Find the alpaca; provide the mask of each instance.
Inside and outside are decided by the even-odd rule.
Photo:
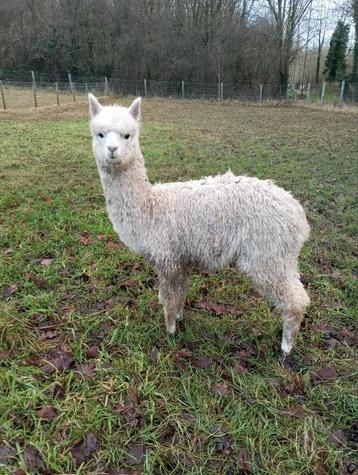
[[[114,228],[126,246],[135,252],[144,255],[154,267],[159,276],[159,301],[163,305],[167,332],[174,335],[177,322],[183,318],[184,307],[192,267],[210,270],[218,270],[232,264],[249,277],[258,291],[270,300],[283,315],[282,355],[288,355],[294,346],[304,312],[311,301],[300,280],[298,270],[298,257],[302,246],[309,236],[309,226],[302,206],[290,194],[270,181],[244,176],[236,176],[230,172],[223,175],[185,182],[166,183],[152,185],[148,179],[139,143],[139,126],[141,98],[135,99],[129,108],[118,106],[101,106],[95,97],[89,93],[90,126],[94,154],[104,192],[108,214]]]

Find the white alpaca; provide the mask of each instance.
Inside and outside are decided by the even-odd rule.
[[[272,181],[234,175],[230,172],[224,175],[193,181],[151,185],[148,180],[139,142],[139,124],[141,99],[137,98],[128,109],[120,106],[101,106],[94,96],[89,94],[89,103],[91,119],[90,127],[93,140],[93,149],[105,195],[108,213],[114,228],[124,243],[132,250],[148,258],[158,272],[160,285],[159,300],[163,304],[167,330],[172,335],[176,329],[176,321],[182,319],[184,306],[192,267],[217,270],[234,263],[238,269],[250,277],[258,291],[272,301],[283,314],[283,334],[281,347],[284,354],[289,354],[294,345],[304,312],[310,300],[299,278],[297,263],[301,247],[309,235],[309,228],[303,208],[289,193],[275,185]]]

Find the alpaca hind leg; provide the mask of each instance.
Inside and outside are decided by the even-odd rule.
[[[176,330],[176,322],[182,320],[186,296],[189,284],[189,271],[183,270],[180,272],[160,274],[160,279],[159,301],[163,305],[167,331],[169,334],[173,335]]]

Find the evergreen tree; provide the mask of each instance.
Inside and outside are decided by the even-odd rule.
[[[349,30],[349,25],[344,24],[341,20],[339,20],[330,41],[329,51],[326,58],[324,75],[328,81],[342,81],[346,76],[346,58]]]

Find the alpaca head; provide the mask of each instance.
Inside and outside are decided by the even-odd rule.
[[[93,141],[92,142],[94,155],[97,161],[98,165],[102,165],[107,167],[112,165],[121,168],[127,168],[135,158],[139,145],[139,125],[141,98],[135,99],[129,108],[114,105],[112,106],[102,106],[92,94],[88,94],[90,117],[90,128]]]

